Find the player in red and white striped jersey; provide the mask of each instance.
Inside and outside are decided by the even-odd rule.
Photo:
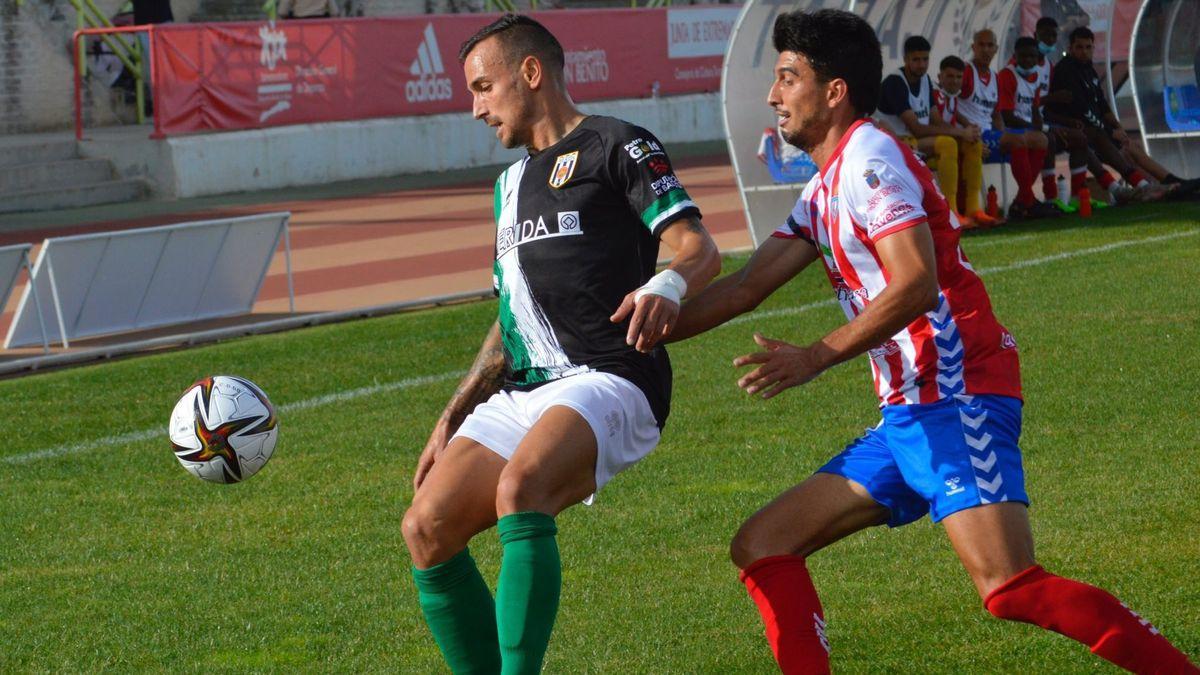
[[[959,246],[959,226],[925,168],[908,148],[867,121],[878,99],[882,62],[878,40],[865,20],[846,11],[781,13],[774,26],[774,46],[780,52],[768,101],[779,117],[783,137],[809,154],[820,168],[776,236],[763,243],[743,269],[717,281],[683,306],[671,340],[694,335],[751,309],[813,262],[820,260],[850,321],[806,347],[754,335],[761,351],[734,359],[735,366],[756,366],[738,381],[745,391],[768,398],[809,381],[836,364],[867,353],[881,402],[882,421],[800,484],[786,491],[744,523],[731,545],[732,557],[765,623],[768,639],[783,673],[828,673],[831,637],[804,557],[874,524],[900,526],[928,514],[943,527],[989,611],[997,617],[1036,624],[1082,642],[1101,657],[1136,672],[1200,673],[1181,652],[1106,591],[1046,572],[1034,559],[1018,439],[1022,419],[1016,343],[994,316],[986,290]],[[790,409],[781,423],[789,434],[804,425]]]
[[[960,145],[960,163],[961,189],[956,188],[958,204],[964,228],[975,226],[988,227],[1003,224],[1003,219],[990,216],[981,209],[982,165],[983,147],[981,143]],[[958,115],[958,94],[961,89],[965,65],[961,58],[951,55],[943,58],[939,65],[937,80],[938,85],[934,92],[934,107],[931,117],[935,125],[943,124],[965,128],[973,128],[979,133],[978,126],[963,123]]]

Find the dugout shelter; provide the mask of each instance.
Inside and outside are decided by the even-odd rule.
[[[1163,119],[1164,87],[1182,81],[1185,64],[1192,69],[1197,27],[1195,16],[1200,12],[1200,1],[1186,0],[747,0],[734,26],[723,65],[721,101],[730,155],[754,244],[758,245],[784,220],[805,185],[776,181],[759,155],[764,129],[776,121],[765,101],[776,56],[771,41],[772,26],[778,14],[794,10],[841,9],[860,14],[874,27],[881,41],[885,76],[902,65],[902,45],[907,37],[920,34],[932,43],[930,75],[936,79],[936,63],[949,54],[969,59],[973,33],[988,27],[995,32],[1000,48],[992,68],[1003,68],[1018,35],[1030,35],[1039,16],[1053,16],[1060,25],[1060,45],[1065,51],[1067,35],[1075,26],[1088,25],[1096,34],[1096,63],[1107,83],[1110,99],[1127,129],[1141,129],[1150,154],[1185,176],[1197,173],[1195,165],[1185,165],[1186,148],[1200,137],[1200,96],[1195,96],[1197,131],[1172,131],[1156,121]],[[1128,77],[1132,34],[1139,50],[1134,78]],[[999,167],[985,167],[985,184],[1005,179]],[[1138,94],[1133,96],[1135,78]]]

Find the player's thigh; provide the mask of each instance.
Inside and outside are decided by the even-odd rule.
[[[942,522],[955,551],[974,582],[980,597],[984,597],[1012,577],[1035,564],[1034,545],[1026,505],[1018,501],[990,504],[957,512],[946,517]]]
[[[521,511],[536,511],[556,515],[566,508],[585,499],[596,491],[597,436],[591,425],[579,411],[565,405],[551,405],[544,410],[522,440],[501,474],[494,502],[496,515],[502,516]]]
[[[928,156],[932,157],[937,156],[937,140],[940,136],[926,136],[916,140],[916,149]]]
[[[519,510],[535,510],[555,514],[581,500],[586,503],[617,474],[634,465],[652,451],[661,437],[656,416],[644,392],[629,380],[611,373],[589,372],[571,376],[537,388],[529,394],[524,413],[533,421],[530,429],[512,455],[512,461],[502,477],[497,500],[497,510],[500,515]]]
[[[504,458],[471,438],[457,436],[452,439],[436,461],[415,495],[402,523],[402,533],[419,566],[436,564],[456,553],[476,534],[494,525],[496,521],[495,498],[498,481],[506,463]]]
[[[999,139],[999,146],[1003,152],[1011,152],[1014,148],[1027,147],[1030,145],[1029,134],[1010,129],[1004,132]]]
[[[887,522],[889,511],[875,500],[863,485],[841,475],[818,472],[780,495],[748,519],[741,527],[731,543],[731,557],[736,566],[745,568],[757,560],[775,555],[794,555],[807,556],[857,531]]]

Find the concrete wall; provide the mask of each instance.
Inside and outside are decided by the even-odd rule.
[[[523,151],[502,149],[492,130],[464,113],[294,126],[259,130],[175,137],[160,141],[126,137],[107,141],[96,133],[97,140],[80,144],[84,155],[110,157],[123,177],[148,177],[162,196],[188,197],[334,182],[354,179],[467,168],[510,163],[523,156]],[[723,137],[718,97],[715,93],[652,99],[599,102],[580,106],[589,113],[613,115],[649,128],[666,143],[716,140]]]

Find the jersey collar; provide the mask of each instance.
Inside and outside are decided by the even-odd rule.
[[[824,181],[828,170],[840,157],[846,144],[857,129],[868,122],[869,118],[861,118],[853,123],[844,133],[839,142],[828,159],[825,167],[821,171],[821,175],[822,181]]]

